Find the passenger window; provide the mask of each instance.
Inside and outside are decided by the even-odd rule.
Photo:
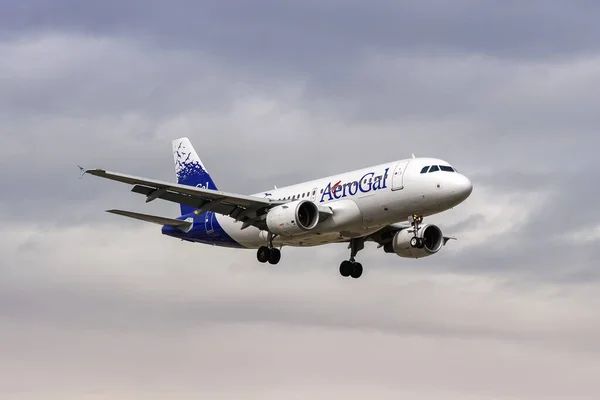
[[[436,165],[433,166],[432,165],[429,171],[429,173],[430,173],[434,172],[439,171],[439,167]]]
[[[440,166],[440,169],[443,171],[450,172],[454,172],[454,169],[452,167],[448,166]]]
[[[420,173],[423,174],[423,173],[427,173],[427,172],[429,168],[429,166],[425,166],[425,168],[424,166]]]

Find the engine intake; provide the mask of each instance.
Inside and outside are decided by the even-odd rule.
[[[436,253],[440,250],[444,243],[444,238],[441,229],[435,225],[421,225],[416,236],[422,239],[423,244],[422,248],[413,247],[410,240],[414,237],[412,229],[409,228],[398,231],[394,236],[391,242],[386,244],[384,247],[384,251],[388,253],[394,253],[401,257],[412,258],[422,258]]]
[[[315,228],[319,221],[319,211],[316,204],[307,200],[299,200],[274,207],[267,213],[266,220],[267,227],[271,233],[283,236],[292,236],[304,233]]]

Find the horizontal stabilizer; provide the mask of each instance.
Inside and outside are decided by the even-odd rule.
[[[113,209],[105,211],[107,212],[136,219],[161,225],[171,226],[179,229],[186,230],[190,228],[193,222],[163,217],[144,214],[129,211]]]

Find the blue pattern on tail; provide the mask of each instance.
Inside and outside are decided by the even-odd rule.
[[[214,182],[199,158],[191,144],[187,138],[183,138],[174,141],[173,146],[175,166],[177,179],[177,183],[184,185],[213,190],[218,190]],[[190,214],[196,209],[186,205],[180,205],[182,215]]]

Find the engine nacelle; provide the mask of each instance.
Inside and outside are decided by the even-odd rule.
[[[436,253],[440,250],[444,243],[444,238],[441,229],[435,225],[421,225],[417,237],[422,238],[423,248],[412,247],[411,240],[414,236],[411,228],[400,230],[395,234],[391,243],[387,243],[384,247],[384,251],[388,253],[394,253],[401,257],[412,258],[422,258]]]
[[[266,223],[270,232],[282,236],[291,236],[298,235],[315,228],[319,221],[319,211],[316,204],[307,200],[299,200],[277,206],[268,211],[266,218]]]

